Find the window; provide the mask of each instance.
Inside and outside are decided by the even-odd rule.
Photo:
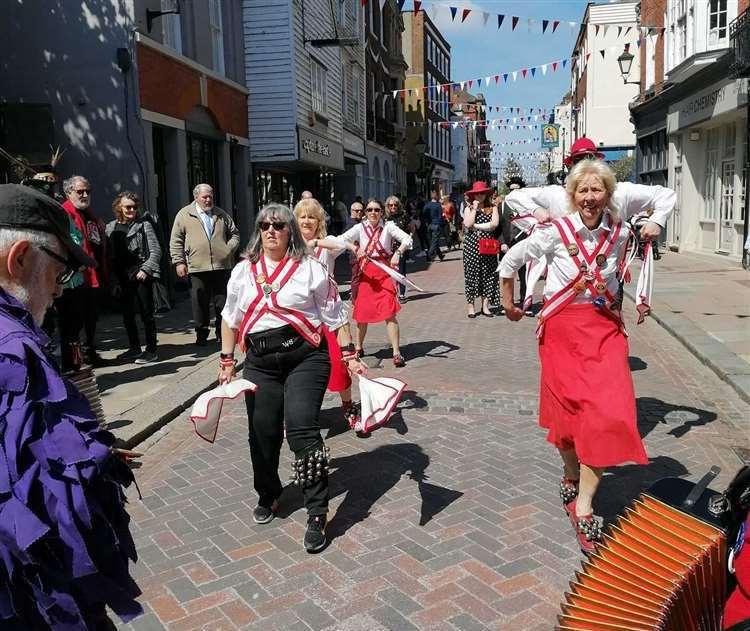
[[[734,191],[735,169],[734,159],[722,162],[721,191],[721,200],[720,217],[722,221],[730,222],[734,220]]]
[[[727,23],[727,0],[709,0],[709,34],[708,41],[709,47],[715,47],[727,45],[727,38],[728,34]]]
[[[182,54],[181,26],[180,14],[166,14],[161,17],[162,27],[162,41],[164,45],[170,47],[178,53]],[[174,4],[172,0],[161,0],[161,11],[174,10]]]
[[[362,86],[361,70],[352,63],[349,70],[351,83],[351,95],[348,101],[348,113],[350,121],[355,124],[359,125],[361,116],[361,84]]]
[[[723,159],[733,159],[735,155],[736,141],[736,127],[735,122],[726,126],[724,136],[725,138]]]
[[[220,74],[224,74],[225,70],[223,33],[222,20],[222,7],[221,0],[209,0],[209,25],[211,38],[213,67],[214,71]]]
[[[325,67],[314,59],[311,59],[311,104],[314,111],[324,114],[327,112],[327,71]]]
[[[717,203],[716,192],[718,175],[717,171],[720,148],[720,131],[717,127],[708,131],[707,138],[707,148],[706,169],[704,187],[704,219],[709,220],[714,220],[716,216],[716,211]]]

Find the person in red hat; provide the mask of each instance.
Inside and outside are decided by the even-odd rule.
[[[481,298],[480,310],[483,316],[494,317],[489,306],[499,304],[499,277],[496,269],[499,250],[499,243],[493,233],[499,224],[499,212],[491,203],[491,195],[494,191],[485,182],[477,181],[466,193],[473,205],[466,210],[464,216],[464,226],[465,232],[463,254],[465,285],[465,293],[467,304],[467,317],[473,319],[477,316],[474,303],[477,297]]]
[[[598,151],[594,142],[588,138],[583,136],[574,142],[570,149],[570,153],[564,158],[563,163],[566,167],[570,168],[579,161],[583,159],[604,159],[604,154]]]

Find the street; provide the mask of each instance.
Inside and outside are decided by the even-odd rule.
[[[233,404],[222,421],[215,445],[197,438],[185,413],[145,445],[142,465],[136,472],[144,501],[130,488],[129,509],[140,558],[135,570],[147,614],[122,629],[144,630],[295,629],[365,630],[454,629],[548,630],[553,627],[563,594],[582,558],[557,494],[561,465],[536,422],[538,371],[533,318],[514,324],[503,318],[465,318],[461,252],[451,252],[445,260],[411,277],[426,293],[412,296],[401,311],[402,350],[408,366],[393,369],[383,326],[371,326],[365,348],[372,375],[398,376],[409,384],[397,413],[368,439],[358,439],[342,421],[338,396],[327,395],[320,422],[332,456],[328,549],[317,555],[306,554],[301,545],[306,520],[298,490],[289,486],[283,495],[279,517],[264,527],[251,522],[256,499],[252,485],[244,404]],[[636,328],[633,303],[625,301],[630,334],[630,361],[638,399],[639,425],[651,460],[648,466],[624,466],[608,471],[593,506],[608,521],[654,480],[670,475],[698,479],[715,463],[723,468],[713,487],[722,490],[748,453],[748,404],[652,319]],[[290,452],[282,448],[282,476],[289,470]],[[657,265],[655,294],[661,289]]]

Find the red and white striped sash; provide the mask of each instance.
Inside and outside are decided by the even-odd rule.
[[[239,330],[241,349],[246,352],[245,343],[245,338],[248,333],[252,332],[252,328],[265,313],[270,313],[291,326],[312,345],[317,347],[321,340],[320,327],[315,327],[301,311],[278,305],[278,293],[294,274],[300,266],[300,262],[286,257],[282,260],[273,272],[269,276],[264,257],[261,256],[259,263],[253,263],[248,266],[252,281],[256,286],[256,296],[250,304],[246,312]]]

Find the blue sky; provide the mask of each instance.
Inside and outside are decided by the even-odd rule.
[[[570,56],[578,31],[578,25],[572,31],[568,21],[580,22],[587,4],[586,0],[534,0],[516,1],[494,0],[438,0],[434,3],[427,0],[423,6],[433,20],[433,4],[439,5],[434,21],[451,45],[452,65],[452,81],[460,81],[535,66]],[[482,92],[493,109],[488,118],[507,117],[494,112],[495,106],[532,107],[554,107],[570,88],[570,63],[564,70],[559,67],[555,73],[549,67],[544,77],[539,70],[534,78],[522,79],[520,72],[516,81],[496,84],[494,80],[486,87],[483,79],[481,89],[474,86],[469,90],[474,93]],[[512,131],[491,130],[489,134],[494,143],[527,138],[539,139],[539,130]],[[539,141],[533,144],[501,148],[506,151],[521,152],[539,150]],[[553,35],[550,24],[545,34],[540,33],[542,19],[561,20],[560,24]],[[463,24],[460,20],[463,8],[471,8],[472,12]],[[458,7],[457,18],[452,22],[449,6]],[[505,15],[501,30],[497,29],[497,13]],[[520,17],[517,27],[511,32],[511,19],[514,15]],[[491,13],[486,27],[481,12]],[[530,33],[527,18],[535,19]],[[413,6],[411,0],[406,0],[405,11]]]

